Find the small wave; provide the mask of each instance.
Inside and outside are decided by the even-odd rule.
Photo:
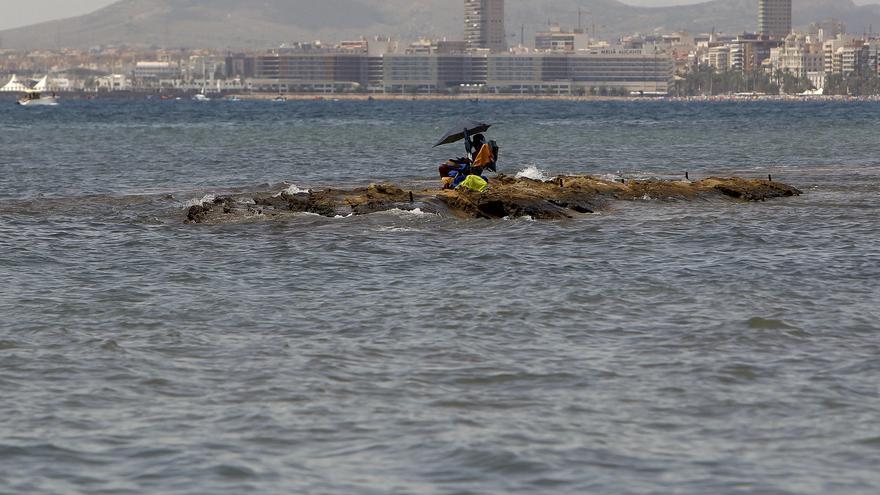
[[[101,344],[101,349],[108,351],[123,351],[122,347],[114,340],[110,339]]]
[[[292,184],[289,187],[282,191],[277,193],[272,197],[280,197],[282,194],[293,195],[304,193],[308,193],[310,191],[302,189],[297,186]]]
[[[868,446],[872,447],[876,447],[880,448],[880,436],[875,436],[873,437],[865,438],[857,441],[857,443]]]
[[[216,195],[212,194],[206,194],[200,199],[194,198],[188,201],[183,204],[184,209],[188,209],[194,206],[199,206],[203,205],[207,203],[212,203],[216,199]]]
[[[421,208],[417,208],[410,210],[396,208],[387,210],[388,213],[397,214],[397,215],[406,216],[410,215],[419,216],[434,215],[434,213],[424,212]]]
[[[748,328],[762,330],[797,330],[798,328],[787,323],[781,320],[773,319],[767,319],[759,317],[753,317],[747,321]]]
[[[547,175],[545,171],[542,170],[535,166],[529,166],[524,169],[518,172],[515,177],[518,178],[525,178],[545,182],[549,181],[553,179],[553,177]]]

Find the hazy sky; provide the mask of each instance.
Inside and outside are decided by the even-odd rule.
[[[18,0],[0,0],[0,29],[22,26],[44,21],[84,14],[115,2],[115,0],[41,0],[37,2],[30,2]]]
[[[96,9],[112,3],[116,0],[41,0],[37,2],[23,2],[19,0],[0,0],[0,29],[22,26],[38,22],[88,13]],[[657,6],[696,3],[704,0],[621,0],[626,3],[645,6]],[[856,0],[856,4],[878,3],[880,0]]]

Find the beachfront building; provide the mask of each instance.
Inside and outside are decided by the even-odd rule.
[[[18,93],[23,92],[30,88],[30,86],[27,82],[20,79],[15,75],[13,75],[8,82],[0,88],[0,92],[14,92]]]
[[[95,79],[95,86],[100,91],[128,91],[132,89],[131,81],[125,74],[110,74],[110,75],[99,77]]]
[[[823,88],[825,79],[824,64],[824,53],[822,44],[814,41],[808,36],[792,33],[786,39],[784,45],[771,49],[770,62],[773,74],[789,74],[801,78],[807,78],[815,88]]]
[[[824,63],[824,70],[826,74],[831,74],[835,73],[834,60],[835,62],[835,54],[847,44],[852,42],[852,39],[844,35],[840,35],[834,39],[826,40],[823,45]]]
[[[807,77],[811,74],[824,72],[824,54],[821,44],[810,42],[808,38],[801,34],[790,34],[786,39],[785,44],[771,49],[771,64],[774,70],[791,74],[800,77]]]
[[[245,86],[258,91],[327,93],[350,92],[377,92],[395,94],[450,94],[482,92],[524,94],[598,94],[632,92],[655,94],[667,92],[674,73],[674,62],[669,54],[650,46],[638,50],[619,47],[605,47],[575,52],[510,52],[491,54],[487,51],[444,53],[437,49],[379,54],[325,51],[276,52],[253,56],[253,62],[239,59],[226,66],[253,67],[253,76],[244,80]]]
[[[772,48],[778,47],[784,44],[784,39],[773,39],[765,35],[755,34],[744,34],[736,37],[730,44],[730,69],[733,70],[746,73],[752,73],[764,67],[765,62],[769,62]]]
[[[501,91],[518,94],[526,94],[533,93],[537,89],[542,90],[549,89],[555,84],[544,85],[542,74],[543,58],[534,54],[508,54],[501,56],[493,56],[488,60],[487,75],[487,81],[492,87],[494,91]],[[558,90],[558,86],[552,88]],[[569,91],[570,86],[566,86]]]
[[[565,95],[578,94],[595,94],[603,92],[619,92],[645,94],[667,94],[674,75],[674,60],[668,55],[648,48],[641,50],[629,50],[618,48],[608,48],[602,50],[569,54],[557,53],[539,53],[527,55],[506,54],[489,56],[486,89],[492,93],[511,93],[524,94],[531,93]]]
[[[708,49],[706,64],[719,71],[724,71],[729,70],[731,63],[730,57],[731,55],[731,50],[730,46],[724,45],[717,46],[714,46]]]
[[[832,60],[832,73],[847,76],[854,74],[860,74],[867,68],[868,56],[868,47],[865,45],[851,45],[839,48],[833,55]]]
[[[835,39],[826,41],[823,45],[824,67],[824,73],[846,76],[854,74],[877,73],[877,60],[878,42],[860,40],[844,35],[839,35]]]
[[[873,71],[874,74],[880,75],[880,39],[870,39],[866,43],[868,55],[867,56],[868,71]]]
[[[30,90],[41,91],[51,91],[55,92],[62,91],[69,91],[73,89],[73,85],[69,79],[61,77],[50,78],[48,75],[40,79],[27,79],[23,80],[13,75],[9,81],[0,88],[0,92],[22,92]]]
[[[573,52],[590,48],[591,39],[582,29],[578,29],[571,31],[564,31],[557,25],[552,25],[548,31],[538,32],[535,36],[535,51],[565,52]]]
[[[792,0],[759,0],[758,31],[761,35],[778,39],[782,39],[792,32]]]
[[[180,84],[181,74],[180,66],[176,63],[165,61],[140,61],[135,64],[133,74],[134,84],[139,87],[144,88],[158,88],[175,87]]]
[[[255,57],[253,78],[249,81],[249,87],[256,90],[279,92],[303,92],[330,93],[359,90],[368,86],[370,82],[370,58],[367,54],[320,51],[304,51],[300,52],[272,53]]]
[[[488,55],[484,54],[389,54],[382,57],[383,73],[383,89],[385,93],[425,93],[450,92],[454,93],[485,86]]]
[[[507,43],[504,19],[505,13],[504,0],[464,0],[464,36],[468,49],[472,50],[487,49],[491,52],[502,52],[507,50]]]
[[[227,79],[238,78],[253,78],[255,73],[255,63],[256,57],[245,53],[235,53],[233,54],[228,54],[225,60],[224,69],[225,67],[225,76]]]

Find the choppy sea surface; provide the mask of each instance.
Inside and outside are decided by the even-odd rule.
[[[880,103],[507,102],[182,102],[71,100],[56,108],[18,108],[4,100],[0,119],[0,493],[327,494],[876,494],[880,489],[880,138]],[[183,224],[185,205],[209,195],[296,185],[303,188],[433,180],[439,161],[462,152],[456,147],[430,148],[451,123],[465,116],[497,123],[490,136],[502,144],[501,167],[508,175],[533,166],[546,172],[638,177],[768,176],[798,186],[804,196],[761,203],[640,201],[616,204],[611,211],[562,222],[464,220],[402,211],[336,219],[304,215],[289,221],[213,226]]]

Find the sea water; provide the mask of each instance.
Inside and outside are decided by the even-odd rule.
[[[485,494],[489,493],[874,494],[880,490],[880,220],[879,103],[862,102],[738,102],[394,101],[228,102],[66,100],[57,108],[17,108],[8,101],[0,111],[0,483],[0,493],[146,493]],[[464,220],[423,212],[396,211],[333,219],[304,214],[289,220],[213,226],[183,224],[185,207],[222,195],[359,186],[379,181],[433,187],[438,163],[464,153],[461,145],[431,148],[446,129],[465,117],[495,123],[490,136],[501,144],[501,172],[551,176],[576,173],[632,178],[772,177],[804,190],[801,197],[754,203],[646,198],[570,221]]]

